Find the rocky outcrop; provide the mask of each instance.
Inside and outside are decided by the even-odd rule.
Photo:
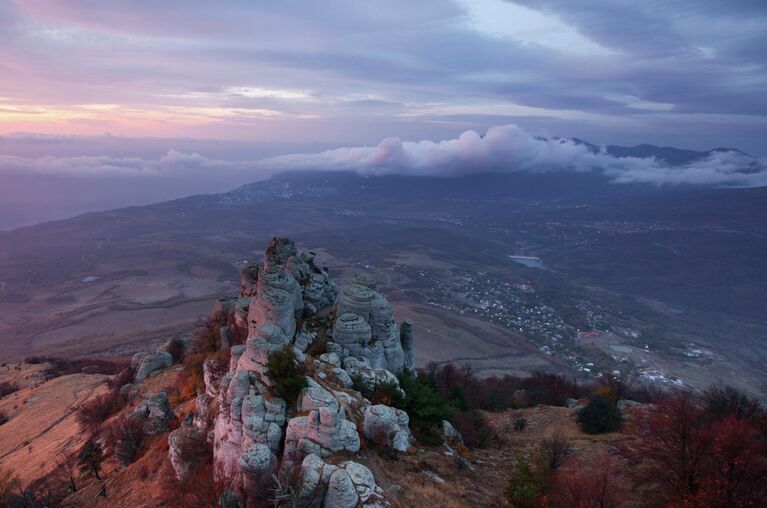
[[[141,423],[144,434],[153,435],[169,431],[177,418],[168,399],[167,393],[164,391],[149,396],[136,407],[132,413],[132,417],[137,418]]]
[[[413,372],[415,371],[415,355],[413,337],[413,324],[408,320],[403,320],[400,326],[400,341],[403,352],[404,361],[403,365],[403,369]]]
[[[250,263],[242,268],[240,273],[241,277],[241,282],[240,297],[252,297],[256,295],[260,269],[259,265],[254,263]]]
[[[360,441],[356,426],[337,411],[323,407],[317,410],[313,410],[306,416],[293,417],[287,424],[284,458],[294,463],[300,462],[305,455],[312,453],[321,457],[328,457],[334,453],[342,451],[357,452],[360,447]]]
[[[264,506],[266,502],[270,499],[272,492],[273,479],[277,468],[277,458],[267,445],[259,444],[253,444],[241,456],[238,463],[242,476],[243,490],[248,498],[248,506]]]
[[[374,278],[358,274],[339,296],[325,268],[316,265],[314,252],[298,252],[291,240],[275,237],[267,247],[263,265],[250,264],[241,269],[240,296],[229,305],[227,325],[233,329],[221,335],[223,345],[247,330],[245,344],[231,346],[227,363],[223,351],[207,359],[202,366],[206,392],[197,396],[195,413],[185,431],[174,435],[174,447],[179,447],[191,434],[213,443],[213,463],[215,477],[243,487],[249,506],[263,504],[276,474],[280,479],[301,472],[300,506],[372,506],[381,503],[381,492],[369,470],[355,461],[327,464],[322,460],[340,453],[358,453],[361,443],[359,427],[370,440],[393,450],[406,451],[410,441],[407,414],[386,406],[373,406],[350,388],[355,378],[372,388],[379,383],[392,383],[399,387],[395,373],[414,366],[412,351],[412,327],[408,322],[399,327],[394,320],[391,307],[377,290]],[[291,346],[296,359],[311,375],[293,404],[278,397],[267,374],[270,355]],[[187,474],[177,452],[173,452],[177,474]]]
[[[173,357],[168,352],[161,351],[150,353],[137,353],[132,360],[132,365],[135,369],[134,382],[140,382],[152,374],[162,369],[169,367],[173,364]]]
[[[208,455],[205,432],[198,428],[193,426],[182,426],[169,434],[168,438],[169,454],[170,461],[177,477],[181,482],[189,479],[206,460]]]
[[[373,405],[366,409],[364,417],[364,431],[366,438],[380,446],[403,452],[407,451],[410,444],[411,437],[409,429],[409,417],[405,412],[385,405]]]
[[[381,294],[367,286],[356,283],[351,283],[344,287],[339,296],[336,312],[337,320],[348,314],[354,314],[364,319],[369,325],[371,329],[371,335],[375,340],[374,344],[382,350],[371,352],[372,358],[369,358],[371,365],[376,368],[382,367],[394,372],[400,372],[405,366],[405,357],[400,339],[400,332],[395,323],[391,306]]]
[[[337,466],[325,463],[319,456],[310,453],[301,464],[297,502],[299,506],[312,507],[341,507],[348,508],[380,506],[379,502],[383,500],[382,489],[378,487],[372,474],[368,468],[356,462],[346,461]]]

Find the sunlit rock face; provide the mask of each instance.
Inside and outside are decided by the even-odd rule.
[[[310,506],[379,506],[383,499],[370,470],[352,460],[333,466],[323,461],[337,454],[357,453],[361,448],[361,428],[370,429],[370,440],[396,451],[406,450],[410,440],[406,414],[381,404],[371,409],[367,400],[351,388],[353,376],[371,387],[385,381],[399,386],[395,373],[414,366],[412,328],[407,322],[398,328],[388,301],[376,289],[375,280],[366,275],[355,276],[339,295],[326,269],[318,266],[311,251],[298,252],[292,241],[277,237],[268,244],[262,267],[252,263],[242,269],[239,297],[228,305],[230,337],[248,334],[244,344],[230,346],[228,364],[221,353],[211,357],[202,364],[206,391],[198,396],[190,429],[176,435],[179,446],[189,434],[213,444],[214,477],[244,492],[249,506],[263,503],[275,477],[303,477],[301,498]],[[277,395],[268,373],[270,355],[291,347],[295,356],[312,374],[294,404],[289,404]],[[176,449],[177,474],[187,475],[187,468]],[[324,336],[324,341],[316,344],[318,336]]]

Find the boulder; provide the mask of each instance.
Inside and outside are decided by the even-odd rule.
[[[183,426],[170,433],[168,437],[169,455],[171,464],[176,474],[177,479],[184,481],[191,477],[198,468],[205,462],[207,454],[209,453],[206,441],[206,433],[194,426]]]
[[[343,412],[336,398],[328,391],[311,378],[307,378],[308,386],[300,391],[297,403],[297,408],[299,412],[307,412],[324,408],[339,413]]]
[[[133,410],[133,417],[138,418],[142,425],[144,434],[154,435],[169,431],[172,425],[177,418],[172,408],[165,391],[162,391],[149,396]]]
[[[411,437],[409,429],[409,416],[403,411],[382,404],[369,406],[365,411],[363,427],[366,438],[380,446],[403,452],[407,451],[410,444]]]
[[[300,416],[292,418],[288,423],[286,430],[284,460],[295,462],[312,453],[324,458],[341,451],[357,452],[360,447],[360,441],[356,426],[337,411],[326,408],[310,411],[307,416]]]
[[[300,465],[299,484],[297,491],[297,505],[304,507],[334,507],[380,506],[379,502],[383,500],[381,488],[377,486],[373,475],[367,467],[352,461],[346,461],[338,466],[325,463],[318,455],[308,454]]]
[[[138,364],[134,378],[135,382],[139,382],[146,378],[157,371],[172,366],[173,362],[173,358],[168,352],[160,351],[162,352],[147,353],[142,356]]]
[[[248,502],[248,506],[263,506],[270,498],[272,494],[273,478],[276,471],[277,458],[267,445],[260,444],[253,444],[248,450],[243,453],[239,460],[239,468],[242,473],[243,479],[243,489],[246,495]]]
[[[463,440],[462,436],[449,421],[443,420],[441,423],[441,427],[442,433],[446,441],[451,443],[458,444],[463,444]]]

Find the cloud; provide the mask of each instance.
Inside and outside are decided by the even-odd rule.
[[[368,175],[394,174],[428,176],[452,176],[492,172],[552,173],[557,172],[601,172],[614,183],[682,184],[728,186],[767,186],[767,163],[735,150],[715,150],[704,157],[682,166],[672,166],[656,158],[617,157],[572,139],[536,136],[516,125],[500,125],[489,128],[484,135],[470,129],[454,138],[437,141],[404,141],[398,138],[387,138],[374,146],[352,146],[311,153],[298,153],[258,159],[221,160],[208,158],[197,153],[171,149],[155,158],[136,156],[120,157],[101,155],[27,157],[15,155],[0,155],[0,174],[28,175],[108,179],[112,177],[164,180],[173,185],[192,185],[199,192],[212,192],[267,177],[278,172],[297,170],[346,170]],[[51,138],[34,138],[41,142]]]
[[[713,151],[706,157],[682,166],[671,166],[655,158],[615,157],[602,150],[596,153],[586,145],[570,139],[553,139],[534,136],[515,125],[492,126],[484,136],[470,129],[456,138],[437,142],[429,141],[410,142],[394,138],[383,139],[377,146],[345,147],[314,154],[296,154],[275,157],[261,161],[259,165],[276,171],[302,169],[352,170],[371,175],[393,174],[447,176],[491,172],[527,172],[538,173],[572,171],[578,172],[601,171],[614,183],[684,184],[700,184],[724,186],[767,186],[767,168],[766,164],[737,151]]]
[[[625,144],[647,141],[695,146],[736,145],[763,156],[767,122],[767,70],[765,63],[767,8],[762,0],[698,0],[622,2],[611,0],[568,0],[394,1],[372,4],[351,0],[211,3],[178,0],[101,2],[90,0],[16,0],[0,3],[0,98],[0,133],[14,130],[93,134],[107,131],[128,136],[184,137],[271,141],[300,132],[304,141],[331,145],[370,144],[390,134],[420,138],[454,135],[454,128],[483,130],[496,123],[515,123],[532,129],[544,117],[550,129]],[[437,126],[450,110],[467,112],[442,131]]]

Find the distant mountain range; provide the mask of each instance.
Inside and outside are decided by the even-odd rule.
[[[688,164],[697,160],[704,159],[717,152],[735,152],[746,157],[753,158],[752,156],[740,150],[733,148],[721,147],[703,151],[690,150],[666,146],[660,146],[649,144],[641,144],[633,146],[608,145],[604,147],[607,154],[616,157],[656,158],[665,162],[670,165],[676,166]],[[592,143],[576,138],[569,138],[575,143],[587,146],[594,154],[602,151],[601,147]]]

